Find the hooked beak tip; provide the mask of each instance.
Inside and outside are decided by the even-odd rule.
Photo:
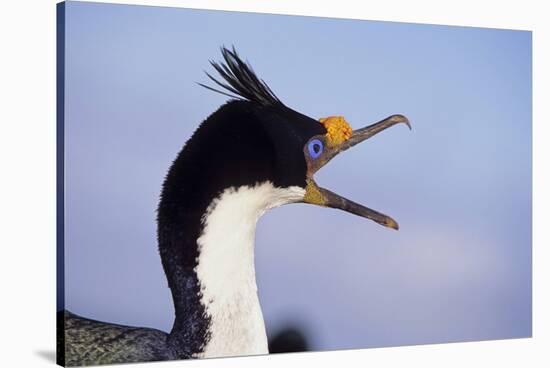
[[[410,122],[406,116],[400,114],[396,114],[391,117],[390,120],[396,124],[398,123],[402,123],[406,124],[410,131],[411,129],[412,131],[412,127],[410,123]]]
[[[389,217],[384,225],[387,227],[391,228],[395,230],[399,230],[399,226],[397,222],[394,220],[390,218]]]

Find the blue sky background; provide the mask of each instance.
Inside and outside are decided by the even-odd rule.
[[[349,20],[68,2],[66,16],[66,203],[65,288],[67,309],[84,316],[117,323],[171,329],[173,308],[157,250],[155,212],[162,180],[172,160],[199,123],[225,101],[225,97],[199,87],[195,82],[207,82],[208,59],[220,60],[219,46],[233,44],[287,105],[310,116],[343,115],[355,127],[361,127],[395,113],[405,114],[413,123],[413,132],[397,126],[332,161],[316,176],[318,184],[396,218],[401,227],[398,233],[344,212],[305,205],[290,205],[271,211],[257,224],[256,263],[260,297],[269,335],[291,322],[303,326],[315,350],[522,337],[531,336],[531,32]]]

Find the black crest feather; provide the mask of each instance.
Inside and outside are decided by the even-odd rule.
[[[283,104],[264,81],[257,76],[249,63],[242,60],[237,53],[234,47],[230,50],[222,46],[221,51],[225,63],[221,63],[210,61],[210,63],[225,81],[221,81],[215,78],[207,72],[204,73],[215,83],[223,89],[218,89],[199,83],[198,84],[210,90],[217,92],[235,99],[251,101],[265,106],[282,105]]]

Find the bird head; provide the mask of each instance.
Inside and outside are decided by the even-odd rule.
[[[265,82],[257,77],[250,65],[242,60],[234,49],[221,48],[224,63],[210,62],[222,79],[218,79],[207,73],[208,77],[216,84],[216,88],[198,83],[204,87],[231,97],[231,101],[223,106],[206,120],[188,143],[186,149],[187,155],[200,152],[201,159],[210,162],[219,162],[214,173],[209,167],[197,171],[197,175],[209,177],[201,181],[211,183],[225,181],[224,187],[250,186],[267,181],[280,189],[288,189],[288,195],[282,190],[280,196],[271,196],[273,202],[265,205],[270,208],[281,204],[298,202],[339,209],[374,221],[389,228],[398,229],[398,223],[388,216],[345,198],[316,184],[314,176],[322,167],[339,154],[390,127],[402,123],[410,127],[408,119],[402,115],[393,115],[371,125],[358,129],[353,129],[343,116],[330,116],[322,118],[311,118],[288,107],[280,101]],[[200,147],[195,141],[208,142],[207,147]]]

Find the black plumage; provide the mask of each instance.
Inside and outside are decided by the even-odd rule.
[[[230,96],[232,100],[222,106],[202,123],[185,145],[172,164],[164,181],[157,215],[159,252],[175,305],[175,319],[172,330],[168,333],[152,329],[123,326],[91,320],[66,312],[57,316],[64,321],[64,335],[57,337],[64,340],[64,349],[60,351],[67,365],[105,364],[191,358],[202,352],[209,339],[210,319],[201,300],[201,286],[194,269],[197,265],[198,250],[196,241],[203,229],[201,218],[208,206],[225,188],[249,186],[268,181],[279,187],[299,186],[305,188],[307,167],[303,152],[304,145],[313,136],[326,133],[325,128],[316,121],[289,108],[280,101],[271,90],[233,50],[222,48],[225,64],[212,63],[225,82],[221,82],[207,75],[219,86],[228,92],[205,87]]]
[[[233,46],[232,51],[222,46],[221,51],[225,64],[212,61],[209,62],[226,82],[222,82],[215,78],[206,71],[206,75],[215,83],[225,91],[213,88],[201,83],[199,85],[211,90],[225,95],[235,99],[239,99],[257,103],[264,106],[284,106],[268,85],[263,80],[258,78],[249,64],[241,60]]]

